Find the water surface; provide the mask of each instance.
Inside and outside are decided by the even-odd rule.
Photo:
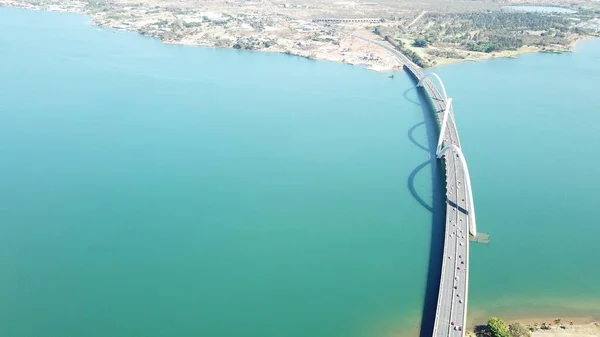
[[[89,19],[78,15],[0,9],[0,195],[0,336],[261,336],[373,337],[417,334],[427,291],[436,288],[430,276],[439,236],[430,212],[436,188],[429,163],[431,145],[421,103],[407,75],[394,78],[359,68],[280,55],[166,45],[137,35],[89,28]],[[595,213],[600,201],[599,163],[593,149],[600,141],[597,84],[600,80],[600,40],[582,43],[576,53],[527,55],[517,59],[458,64],[437,69],[454,101],[457,121],[473,182],[479,230],[491,234],[491,245],[472,245],[469,316],[474,322],[492,316],[587,315],[600,319],[600,267],[597,250],[600,232]]]
[[[421,105],[407,75],[393,79],[360,68],[281,55],[167,45],[133,34],[92,29],[86,16],[0,9],[0,158],[0,213],[2,221],[0,228],[0,335],[13,337],[74,336],[244,336],[277,337],[310,336],[332,337],[389,336],[418,329],[425,295],[432,233],[431,213],[416,201],[408,187],[409,176],[430,154],[415,144],[428,144]],[[431,202],[431,170],[422,170],[411,179],[415,191]]]
[[[491,234],[490,246],[472,245],[471,258],[469,315],[471,320],[482,319],[493,314],[510,317],[581,316],[600,318],[600,261],[598,257],[598,242],[600,227],[596,225],[600,200],[600,160],[594,150],[600,142],[600,97],[597,92],[600,81],[600,40],[580,42],[575,53],[525,55],[515,59],[502,59],[442,67],[435,70],[444,80],[449,96],[453,97],[461,143],[468,159],[477,210],[477,230]]]

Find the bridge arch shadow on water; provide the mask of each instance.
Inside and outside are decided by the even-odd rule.
[[[420,337],[431,337],[433,332],[440,281],[445,230],[445,192],[443,167],[437,159],[435,154],[438,138],[438,126],[433,112],[433,108],[428,100],[422,93],[420,88],[415,87],[404,92],[404,98],[416,104],[420,105],[423,117],[423,121],[412,126],[407,133],[408,139],[416,146],[429,153],[429,159],[420,164],[412,170],[408,177],[407,186],[411,194],[417,202],[431,213],[431,228],[430,245],[424,302],[421,320]],[[429,202],[419,194],[415,187],[415,179],[420,172],[427,168],[431,171],[431,197]],[[414,136],[414,131],[425,126],[427,137],[427,145],[420,144]],[[417,90],[418,103],[407,96],[410,90]]]

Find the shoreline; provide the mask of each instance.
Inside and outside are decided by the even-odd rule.
[[[559,54],[575,52],[577,45],[581,42],[598,38],[594,36],[583,36],[571,42],[568,48],[561,50],[542,50],[538,48],[530,46],[525,46],[513,51],[510,50],[493,53],[489,56],[483,55],[476,57],[461,59],[447,59],[439,61],[433,66],[425,69],[430,69],[445,66],[457,64],[465,62],[478,62],[499,59],[515,59],[523,55],[534,54]]]
[[[586,326],[592,324],[600,324],[600,320],[597,319],[591,316],[551,316],[553,317],[545,316],[538,316],[533,315],[529,316],[519,316],[515,317],[507,316],[497,316],[504,319],[507,324],[518,322],[524,325],[533,325],[536,323],[540,324],[544,322],[550,323],[554,326],[555,325],[554,320],[560,317],[561,321],[561,324],[568,325],[573,321],[573,325]],[[479,322],[475,323],[472,323],[468,325],[471,329],[478,325],[486,324],[486,322]]]
[[[339,41],[339,46],[348,51],[352,49],[354,53],[348,52],[349,56],[327,47],[305,51],[288,49],[283,46],[276,45],[269,48],[252,49],[246,51],[287,54],[313,60],[320,60],[347,64],[378,72],[393,72],[402,71],[402,64],[382,48],[360,40],[342,31]],[[145,34],[133,26],[124,27],[112,25],[105,21],[96,19],[91,12],[87,11],[85,7],[64,8],[59,6],[54,6],[50,8],[40,8],[36,6],[11,2],[0,2],[0,7],[49,12],[70,13],[87,16],[90,21],[90,27],[96,27],[118,31],[133,32],[141,36],[157,39],[164,44],[211,48],[228,49],[232,50],[237,48],[226,46],[215,46],[208,43],[194,42],[187,40],[165,40],[157,36]],[[462,59],[446,58],[436,58],[434,64],[424,69],[431,69],[466,62],[477,62],[505,58],[516,58],[522,55],[537,53],[563,53],[574,52],[580,42],[593,39],[598,37],[589,35],[590,36],[581,36],[572,41],[569,46],[562,49],[550,49],[546,50],[531,46],[525,46],[515,50],[508,50],[490,53],[470,52],[468,57]],[[357,57],[364,54],[368,56]],[[387,43],[381,39],[381,43]]]
[[[535,318],[531,317],[516,319],[504,319],[506,326],[515,323],[519,323],[530,332],[530,337],[600,337],[600,323],[596,320],[590,317],[541,317]],[[476,332],[480,326],[487,325],[487,321],[480,324],[469,325],[465,336],[471,337],[482,336]],[[544,329],[540,327],[545,324],[548,328]],[[561,320],[557,325],[556,321],[557,319]]]
[[[469,62],[478,62],[499,59],[515,59],[522,55],[532,54],[553,53],[558,54],[575,52],[577,46],[580,42],[600,38],[595,36],[581,36],[570,43],[569,47],[562,50],[555,50],[545,51],[532,46],[524,46],[516,50],[508,50],[491,53],[477,53],[476,56],[463,59],[438,59],[436,64],[422,69],[433,69],[439,67],[452,65]],[[367,62],[347,62],[338,58],[324,57],[321,53],[306,54],[290,52],[277,47],[254,50],[245,50],[252,52],[276,53],[299,57],[317,61],[327,61],[351,65],[377,72],[403,72],[403,65],[394,59],[391,54],[379,47],[375,46],[374,49],[382,51],[395,61],[392,64],[386,67]],[[235,48],[227,47],[217,47],[204,44],[181,41],[164,41],[157,37],[144,35],[134,29],[130,30],[97,24],[90,15],[84,12],[75,12],[88,16],[91,20],[91,26],[113,29],[137,33],[142,36],[152,38],[158,40],[163,44],[222,49],[235,50]],[[346,37],[355,42],[364,42],[351,36]],[[379,42],[386,43],[382,38]],[[366,43],[366,45],[373,46],[372,44]],[[390,45],[391,49],[394,46]]]

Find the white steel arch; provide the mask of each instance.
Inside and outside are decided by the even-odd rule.
[[[448,98],[446,101],[446,105],[443,116],[440,133],[436,149],[436,155],[438,158],[441,156],[440,151],[441,150],[445,134],[447,127],[448,118],[452,109],[452,98]]]
[[[439,76],[435,73],[432,72],[427,74],[419,80],[417,86],[422,86],[422,82],[426,79],[431,76],[434,76],[437,80],[441,87],[444,98],[447,102],[448,98],[447,93],[444,85],[443,82]]]
[[[445,152],[451,149],[456,152],[460,160],[465,176],[465,186],[467,190],[468,196],[468,203],[469,231],[472,236],[476,236],[477,232],[476,229],[475,210],[471,185],[470,176],[467,165],[464,155],[462,151],[458,146],[452,144],[443,148],[438,155],[438,158],[442,156]]]

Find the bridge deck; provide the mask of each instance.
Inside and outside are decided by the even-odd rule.
[[[465,185],[465,173],[455,152],[447,152],[442,158],[445,167],[446,183],[446,208],[445,235],[439,291],[433,333],[433,337],[464,337],[467,312],[469,260],[469,229],[467,209],[468,192]],[[405,69],[417,82],[421,81],[423,91],[429,98],[439,125],[441,125],[446,104],[445,98],[441,94],[437,88],[420,68],[402,54],[385,44],[353,35],[354,37],[374,44],[386,50],[404,65]],[[453,144],[460,148],[460,140],[452,111],[449,116],[444,142],[445,146]],[[456,325],[457,330],[453,330]]]
[[[445,167],[446,183],[446,210],[445,233],[442,267],[436,312],[433,333],[433,337],[464,337],[467,312],[469,260],[469,235],[467,205],[468,192],[465,185],[465,175],[456,153],[452,152],[447,152],[442,158]],[[417,82],[422,80],[422,89],[429,98],[439,125],[441,125],[446,104],[445,99],[436,87],[421,69],[402,54],[384,44],[374,41],[355,36],[355,37],[375,44],[385,49],[393,55],[403,64],[405,69]],[[460,148],[460,140],[452,111],[449,116],[444,142],[446,146],[453,144]],[[456,325],[457,330],[453,330]]]
[[[456,154],[452,152],[447,152],[442,159],[445,165],[446,179],[446,215],[444,249],[437,308],[434,325],[433,336],[463,336],[466,323],[468,288],[468,271],[469,237],[467,209],[467,191],[465,187],[465,174]],[[438,121],[441,125],[443,112],[445,108],[445,102],[437,89],[429,79],[424,79],[423,88],[428,94],[432,102]],[[445,145],[452,144],[460,147],[460,142],[454,118],[449,118],[444,141]],[[454,326],[460,327],[460,331],[454,330]]]

